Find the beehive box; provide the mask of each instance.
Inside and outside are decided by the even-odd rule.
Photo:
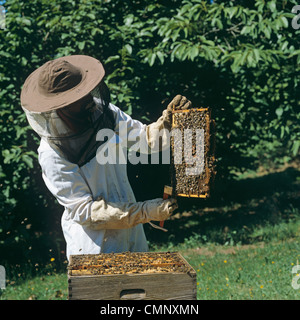
[[[196,272],[180,254],[176,252],[143,253],[131,253],[127,252],[116,254],[112,253],[93,255],[74,255],[70,257],[68,269],[69,294],[68,296],[69,300],[196,300]]]
[[[171,183],[173,190],[173,196],[186,197],[206,198],[209,197],[212,184],[214,180],[215,172],[214,164],[215,160],[214,154],[215,150],[215,124],[211,117],[211,110],[208,108],[196,108],[185,110],[172,110],[172,128],[181,130],[181,140],[176,140],[173,136],[171,142],[172,155],[171,170]],[[186,129],[190,129],[191,135],[189,139],[186,139],[185,132]],[[197,129],[202,130],[202,139],[196,137]],[[195,173],[200,172],[197,174],[187,174],[187,168],[193,168]],[[178,164],[178,158],[176,164],[175,155],[177,151],[177,157],[181,157],[181,163]],[[198,152],[200,155],[200,150],[203,155],[199,162]],[[176,148],[176,144],[181,143],[181,149]],[[192,152],[187,152],[188,148]],[[178,156],[178,150],[181,152]]]

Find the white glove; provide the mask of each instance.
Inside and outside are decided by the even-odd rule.
[[[176,199],[170,198],[172,199],[163,200],[159,198],[157,199],[146,201],[144,203],[144,209],[146,213],[148,220],[145,222],[148,222],[152,220],[155,221],[163,221],[169,218],[173,212],[174,210],[178,208],[177,201]]]
[[[172,125],[172,112],[173,108],[177,110],[191,109],[193,103],[184,96],[180,95],[176,95],[163,112],[161,117],[157,121],[147,125],[146,130],[147,138],[147,142],[150,148],[155,149],[155,147],[157,151],[162,151],[167,143],[169,139],[162,137],[163,141],[162,145],[157,145],[159,142],[158,136],[160,131],[163,129],[168,129],[166,130],[171,131]]]
[[[178,208],[176,199],[172,199],[164,200],[159,198],[142,202],[131,203],[123,202],[117,203],[107,202],[101,197],[92,203],[91,210],[91,229],[124,229],[133,227],[140,223],[146,223],[152,220],[157,221],[163,221],[169,218],[175,209]]]

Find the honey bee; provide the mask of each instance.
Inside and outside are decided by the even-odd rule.
[[[173,126],[180,130],[182,133],[182,137],[185,138],[183,133],[185,129],[192,129],[192,139],[188,141],[183,141],[184,147],[189,148],[192,152],[184,154],[183,148],[181,148],[182,152],[181,157],[181,163],[178,165],[178,161],[174,161],[174,149],[178,150],[178,143],[183,143],[177,141],[171,140],[172,155],[171,170],[171,182],[174,194],[196,195],[197,196],[209,190],[209,186],[210,176],[214,174],[214,168],[212,155],[209,154],[210,148],[210,141],[211,135],[209,131],[211,123],[209,109],[203,110],[192,109],[188,112],[179,112],[173,113]],[[204,129],[204,163],[203,172],[198,175],[186,175],[186,168],[190,167],[189,163],[194,163],[193,158],[195,155],[197,147],[196,144],[196,129]],[[203,164],[199,163],[195,163],[193,168],[198,169]],[[187,158],[188,155],[191,158]]]
[[[186,264],[182,262],[176,253],[133,253],[128,252],[121,254],[112,254],[88,255],[74,258],[68,268],[72,270],[89,270],[90,273],[94,275],[117,274],[134,274],[151,272],[149,273],[164,272],[188,272],[189,268]]]

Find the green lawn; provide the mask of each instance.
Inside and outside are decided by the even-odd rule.
[[[47,275],[37,277],[23,281],[12,281],[7,283],[6,289],[2,291],[2,295],[0,296],[0,300],[63,300],[67,299],[67,276],[65,272],[61,274]]]
[[[281,241],[278,243],[259,243],[255,245],[247,246],[223,246],[208,244],[201,247],[187,248],[183,245],[172,250],[178,249],[194,268],[197,274],[197,298],[201,300],[212,299],[224,300],[233,299],[233,300],[252,299],[258,300],[265,299],[269,300],[278,299],[300,299],[300,289],[296,290],[292,287],[292,278],[297,275],[292,274],[292,269],[300,258],[299,239],[290,239],[287,241]],[[41,276],[19,282],[8,282],[6,290],[2,291],[1,300],[63,300],[67,299],[67,278],[66,273]]]
[[[185,256],[195,269],[197,273],[197,299],[216,299],[220,300],[237,299],[253,299],[257,300],[265,299],[270,300],[281,299],[300,299],[300,290],[295,290],[292,286],[292,277],[296,275],[292,273],[292,268],[297,264],[297,260],[300,256],[299,241],[295,240],[274,244],[251,246],[250,248],[236,247],[221,248],[217,247],[212,247],[207,250],[203,249],[194,249],[186,252]]]

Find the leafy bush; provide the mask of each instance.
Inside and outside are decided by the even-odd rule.
[[[299,79],[300,52],[298,47],[300,31],[291,28],[291,10],[297,1],[273,1],[257,0],[250,3],[242,0],[232,1],[217,1],[213,4],[198,0],[167,0],[163,1],[135,0],[82,0],[78,1],[62,0],[51,1],[41,0],[24,1],[8,0],[4,3],[6,10],[6,30],[0,30],[0,99],[1,103],[0,120],[2,155],[0,159],[1,199],[0,233],[1,257],[12,259],[19,252],[18,262],[21,258],[32,261],[38,254],[41,243],[46,247],[45,256],[49,257],[49,250],[60,251],[60,243],[53,243],[54,238],[60,239],[59,223],[61,208],[56,206],[41,181],[36,155],[38,139],[30,130],[20,106],[19,96],[22,85],[29,74],[49,59],[71,54],[87,54],[99,59],[103,62],[107,71],[107,81],[112,93],[113,102],[130,114],[146,122],[155,120],[172,97],[178,93],[184,94],[193,101],[194,106],[210,106],[217,123],[217,151],[219,180],[233,178],[233,173],[256,167],[261,164],[269,165],[280,164],[298,156],[300,144]]]

